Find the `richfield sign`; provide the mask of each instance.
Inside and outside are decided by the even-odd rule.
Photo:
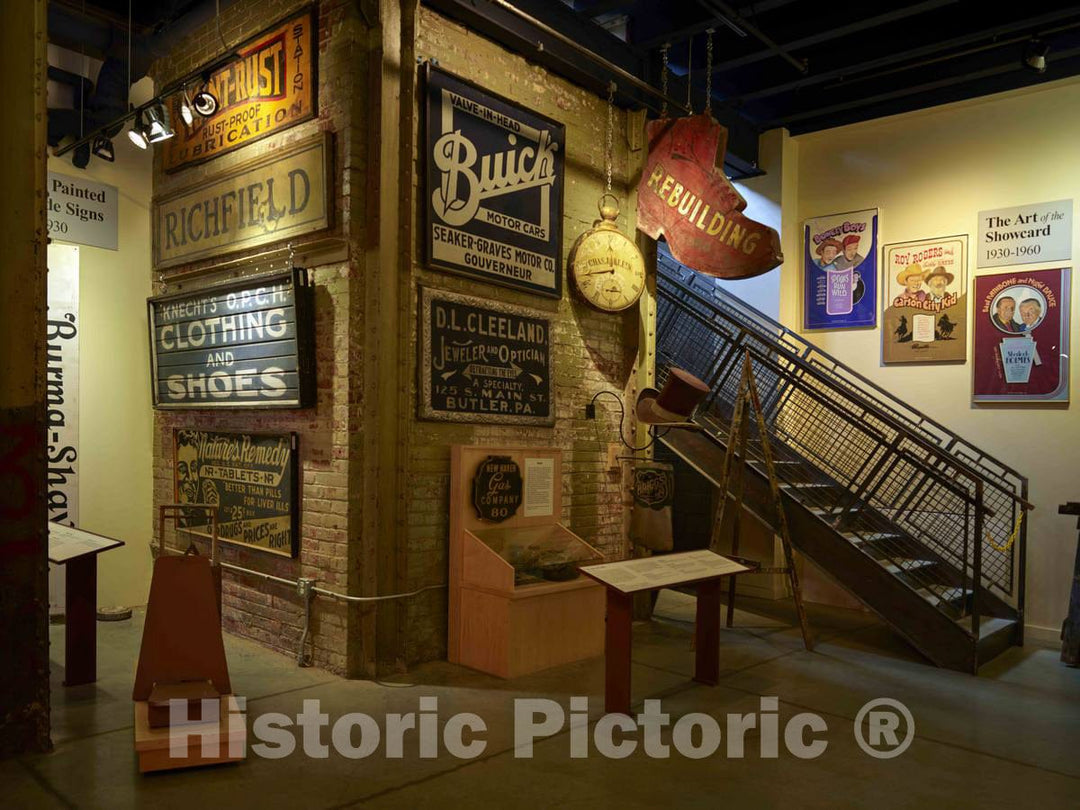
[[[330,136],[325,134],[250,162],[198,184],[158,198],[154,203],[154,262],[156,267],[165,268],[296,237],[327,228],[331,223]]]
[[[433,267],[557,298],[561,296],[561,221],[564,174],[565,131],[562,125],[429,66],[426,83],[427,111],[425,216],[427,261]]]
[[[175,125],[176,135],[164,143],[163,164],[167,173],[205,161],[312,118],[316,111],[316,46],[314,13],[308,10],[286,20],[248,41],[237,49],[238,57],[210,76],[205,88],[218,100],[218,112],[207,118],[196,117],[192,128]],[[182,94],[177,94],[169,100],[171,120],[179,123]],[[190,93],[203,88],[188,88]]]
[[[727,137],[727,131],[707,114],[683,118],[652,121],[647,126],[649,153],[638,190],[638,229],[654,239],[664,236],[674,257],[684,265],[703,273],[722,278],[739,278],[756,276],[778,266],[783,260],[777,231],[742,215],[746,202],[727,179],[722,169]]]

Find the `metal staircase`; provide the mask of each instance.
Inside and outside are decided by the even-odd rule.
[[[748,351],[753,363],[794,546],[872,610],[937,665],[970,672],[1023,638],[1024,568],[1026,537],[1027,479],[771,319],[716,287],[712,279],[695,274],[661,253],[658,260],[657,377],[661,385],[670,367],[682,367],[708,383],[712,393],[696,414],[704,431],[670,431],[659,441],[717,486],[744,353]],[[747,451],[751,474],[746,477],[744,503],[766,524],[773,523],[768,483],[761,462],[756,426],[751,427]]]

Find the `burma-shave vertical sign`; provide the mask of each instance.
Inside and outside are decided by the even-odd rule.
[[[218,287],[148,299],[150,333],[153,406],[162,409],[205,408],[302,408],[315,404],[313,289],[304,270],[296,267],[290,272],[257,277]]]
[[[565,158],[565,126],[428,65],[426,76],[426,189],[424,197],[426,260],[433,267],[556,298],[562,297],[562,204]]]
[[[179,428],[174,433],[174,492],[177,503],[217,506],[219,540],[294,558],[298,551],[298,463],[296,434],[269,434],[224,433]],[[205,537],[211,537],[205,510],[183,510],[179,525],[180,529]]]
[[[447,421],[540,425],[553,426],[555,417],[551,371],[551,319],[541,312],[494,303],[482,299],[420,287],[420,296],[420,382],[420,419]]]

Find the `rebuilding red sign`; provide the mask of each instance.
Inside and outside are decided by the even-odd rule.
[[[706,274],[729,279],[756,276],[778,266],[783,260],[777,231],[742,215],[746,202],[733,187],[722,170],[728,131],[708,115],[697,115],[685,118],[656,120],[647,124],[649,153],[638,191],[638,229],[655,239],[664,236],[675,259],[686,266]]]

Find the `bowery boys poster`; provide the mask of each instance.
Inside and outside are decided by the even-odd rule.
[[[877,324],[877,251],[878,209],[859,211],[808,219],[804,225],[804,329],[829,329],[871,327]]]
[[[1069,397],[1069,327],[1070,269],[1050,269],[981,276],[976,278],[974,291],[973,398],[975,402],[1067,402]]]
[[[966,359],[967,325],[966,271],[968,252],[968,236],[960,235],[885,245],[883,253],[883,304],[882,359],[885,364],[905,363],[962,362]]]

